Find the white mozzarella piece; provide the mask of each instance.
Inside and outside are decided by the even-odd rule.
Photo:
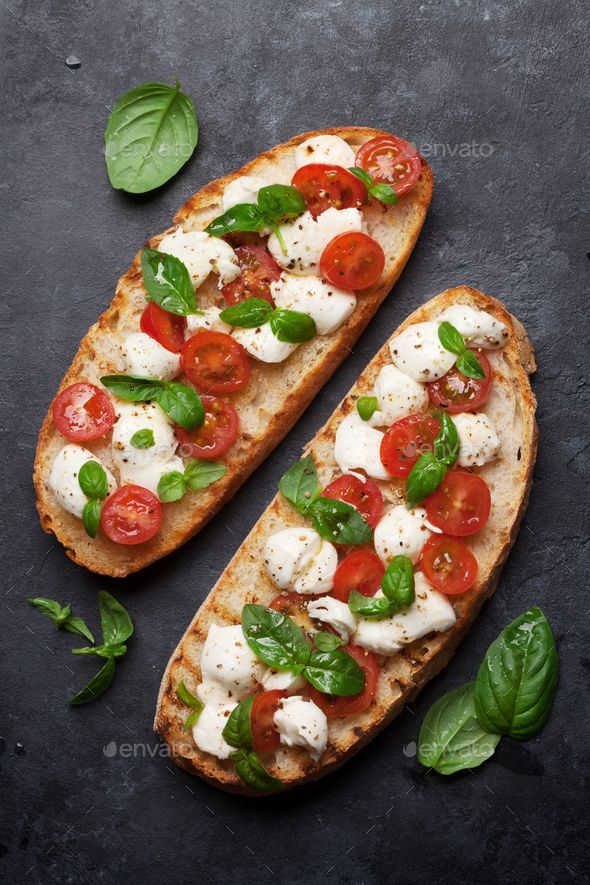
[[[307,276],[296,276],[292,274],[284,273],[279,280],[271,284],[271,292],[275,302],[278,307],[296,310],[309,315],[314,319],[318,334],[325,335],[333,332],[349,318],[355,309],[357,300],[355,295],[337,288],[317,277]]]
[[[288,528],[275,533],[268,538],[264,550],[264,560],[267,571],[274,583],[282,590],[290,589],[305,595],[327,592],[333,587],[333,576],[338,563],[336,550],[332,544],[323,540],[315,530],[308,528]]]
[[[390,618],[385,618],[378,620],[361,618],[358,622],[354,637],[354,643],[369,651],[382,655],[392,656],[403,647],[397,639],[397,633]]]
[[[459,466],[481,466],[496,459],[499,455],[501,450],[501,444],[492,420],[485,413],[462,413],[452,416],[459,436],[460,448],[458,462]]]
[[[432,321],[412,324],[392,339],[389,345],[393,363],[398,369],[418,382],[428,382],[436,380],[446,374],[452,367],[456,360],[456,355],[445,349],[440,342],[438,335],[439,323]]]
[[[396,366],[387,363],[380,371],[376,381],[373,392],[378,401],[378,409],[373,415],[368,423],[375,427],[389,425],[403,417],[411,414],[425,412],[429,405],[429,396],[425,386],[399,370]]]
[[[256,203],[258,195],[258,191],[263,187],[267,186],[270,183],[258,176],[245,175],[240,176],[229,183],[223,192],[221,208],[223,213],[237,205],[247,203]]]
[[[308,606],[308,613],[310,617],[317,619],[333,627],[346,642],[356,629],[356,621],[347,604],[333,597],[327,596],[311,601]]]
[[[328,735],[328,723],[324,712],[314,703],[299,696],[291,696],[280,701],[280,707],[275,713],[273,721],[279,733],[281,743],[289,747],[300,746],[310,750],[313,758],[317,761],[325,751]]]
[[[296,147],[295,154],[295,164],[298,169],[309,164],[316,163],[337,165],[346,168],[354,166],[355,162],[355,153],[345,140],[336,135],[320,135],[309,138]]]
[[[267,247],[279,265],[298,275],[319,275],[319,260],[326,245],[336,236],[345,232],[362,230],[362,214],[357,208],[339,209],[331,207],[314,219],[309,210],[288,223],[280,224],[280,230],[288,254],[283,253],[279,240],[273,232],[269,238]]]
[[[322,540],[318,551],[307,561],[293,582],[293,589],[298,593],[304,595],[313,595],[330,591],[333,586],[333,579],[338,563],[338,557],[336,549],[330,542]]]
[[[403,503],[393,507],[382,517],[375,528],[374,535],[375,550],[386,566],[397,554],[402,554],[410,558],[414,564],[418,561],[422,547],[432,533],[428,527],[425,508],[419,507],[409,510]]]
[[[157,341],[149,335],[140,331],[127,336],[121,346],[121,350],[125,360],[127,373],[137,376],[165,380],[170,380],[180,373],[180,355],[167,350]]]
[[[502,347],[508,339],[508,331],[505,325],[487,312],[473,308],[467,305],[455,304],[444,311],[438,318],[439,322],[448,321],[455,327],[464,338],[468,344],[482,348],[495,349]]]
[[[231,713],[238,704],[230,703],[223,706],[205,706],[192,730],[193,739],[200,750],[215,756],[220,759],[226,759],[236,750],[225,742],[222,735],[224,728]]]
[[[198,695],[203,699],[223,701],[225,699],[240,700],[255,689],[264,671],[264,667],[251,650],[244,637],[241,625],[237,625],[222,627],[212,624],[209,629],[206,641],[203,647],[200,664],[201,668],[202,686],[199,687]]]
[[[261,362],[274,364],[279,363],[288,358],[298,345],[280,341],[273,333],[269,322],[258,328],[242,328],[234,327],[231,334],[245,349],[249,353]]]
[[[105,470],[107,477],[109,493],[113,492],[117,486],[116,480],[110,471],[102,465],[100,459],[89,450],[81,446],[73,444],[68,444],[59,451],[53,462],[49,479],[49,485],[63,508],[75,516],[81,518],[86,504],[89,499],[83,493],[78,480],[80,470],[84,464],[90,461],[98,462]]]
[[[212,271],[219,275],[219,288],[236,278],[241,272],[237,257],[231,246],[220,238],[211,236],[203,231],[195,231],[185,232],[179,227],[173,232],[165,236],[158,245],[158,251],[173,255],[183,262],[187,269],[193,285],[195,289],[202,284]]]
[[[302,674],[295,674],[289,671],[280,672],[270,669],[266,669],[261,678],[261,683],[264,689],[268,691],[273,690],[278,690],[290,692],[298,691],[305,687],[306,681]]]
[[[184,469],[184,464],[180,456],[174,455],[170,460],[164,463],[158,462],[153,462],[142,467],[129,471],[122,469],[120,470],[122,483],[129,483],[136,484],[148,489],[157,495],[159,482],[162,477],[169,473],[176,471],[183,473]]]
[[[178,443],[169,419],[156,403],[125,403],[117,403],[118,420],[113,428],[112,447],[113,458],[119,470],[121,482],[136,484],[146,488],[156,494],[159,481],[166,473],[184,470],[183,462],[175,453]],[[131,438],[137,431],[151,428],[154,439],[154,446],[147,448],[137,448],[131,445]]]
[[[345,417],[340,424],[336,432],[335,443],[335,459],[342,473],[348,473],[355,469],[362,469],[371,477],[382,480],[391,479],[391,475],[382,464],[380,456],[380,447],[384,434],[363,421],[356,410]]]
[[[209,330],[221,332],[229,334],[231,330],[231,326],[224,322],[220,317],[221,309],[214,307],[209,307],[200,314],[189,315],[187,318],[187,338],[202,330]]]

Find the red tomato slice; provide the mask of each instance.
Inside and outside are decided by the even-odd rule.
[[[478,408],[485,403],[490,393],[492,381],[492,370],[489,362],[482,351],[478,349],[469,348],[476,356],[485,374],[485,379],[473,379],[462,375],[455,366],[443,377],[426,385],[431,400],[434,404],[443,407],[448,413],[458,413]]]
[[[181,350],[184,342],[185,324],[184,318],[171,313],[160,307],[157,303],[152,301],[146,307],[141,315],[140,324],[141,330],[160,343],[163,347],[172,352],[177,353]]]
[[[379,670],[376,655],[352,644],[348,644],[341,649],[348,653],[363,669],[365,676],[365,687],[358,695],[347,697],[343,697],[326,694],[310,686],[309,691],[311,700],[322,709],[328,718],[343,717],[358,713],[368,708],[374,697],[377,687],[379,675]]]
[[[385,262],[385,256],[383,250],[377,241],[363,232],[357,231],[350,231],[338,235],[328,242],[323,251],[320,260],[320,271],[322,276],[332,284],[341,288],[356,291],[368,288],[378,280],[383,270]]]
[[[93,384],[82,382],[71,385],[63,390],[55,399],[52,408],[53,421],[60,433],[69,439],[78,442],[94,440],[106,434],[112,427],[115,421],[115,413],[113,405],[108,395]]]
[[[384,572],[384,566],[377,554],[370,550],[356,550],[344,558],[339,564],[335,572],[333,586],[331,594],[342,602],[347,602],[352,590],[356,590],[366,596],[373,596],[381,586],[381,582]]]
[[[372,176],[375,182],[389,184],[399,197],[411,189],[419,179],[422,167],[420,156],[413,146],[407,142],[397,137],[388,135],[371,139],[360,147],[355,158],[355,165],[364,169]]]
[[[309,164],[299,168],[293,177],[291,184],[302,193],[310,213],[315,218],[331,206],[338,209],[351,208],[359,208],[367,199],[367,191],[365,185],[353,174],[341,166],[325,164]]]
[[[375,527],[383,513],[383,500],[381,492],[375,483],[368,477],[363,480],[352,474],[345,474],[332,481],[322,492],[322,496],[345,502],[355,507],[371,528]]]
[[[489,517],[491,506],[491,496],[489,488],[483,478],[479,475],[459,470],[454,470],[449,472],[436,491],[425,499],[424,504],[429,521],[448,535],[457,536],[467,536],[479,531],[486,523]]]
[[[278,709],[282,698],[287,697],[287,692],[278,690],[262,691],[256,695],[251,710],[251,726],[253,749],[257,752],[267,752],[277,749],[280,745],[280,736],[274,724],[274,715]]]
[[[282,612],[286,614],[291,614],[298,611],[305,611],[308,603],[315,596],[297,594],[295,591],[286,591],[279,594],[270,602],[268,607],[274,610]]]
[[[229,305],[234,305],[244,300],[254,297],[264,299],[274,306],[274,302],[271,295],[270,283],[277,281],[280,277],[282,270],[268,251],[262,246],[254,245],[250,246],[238,246],[235,251],[242,273],[233,281],[224,285],[221,291],[225,299]]]
[[[393,424],[385,434],[382,440],[380,450],[380,457],[383,464],[393,476],[403,478],[408,476],[421,454],[427,451],[432,451],[434,441],[440,429],[440,424],[438,420],[431,416],[423,414],[413,414],[400,419]]]
[[[476,580],[478,572],[478,566],[476,558],[462,540],[445,535],[432,535],[423,547],[420,556],[420,562],[421,568],[426,578],[437,590],[447,595],[453,595],[465,592],[473,586]]]
[[[118,544],[129,545],[139,544],[149,540],[157,534],[161,526],[162,516],[162,506],[156,495],[146,488],[135,485],[124,485],[111,494],[104,502],[101,513],[101,525],[108,538]]]
[[[227,451],[234,442],[238,434],[239,428],[239,420],[237,412],[229,402],[215,397],[203,395],[201,400],[205,409],[205,419],[201,426],[191,431],[186,430],[179,426],[174,429],[180,444],[180,452],[181,456],[204,459],[215,459]]]
[[[186,341],[181,352],[181,364],[190,381],[199,389],[210,394],[227,394],[240,390],[247,384],[250,374],[250,369],[246,353],[242,346],[228,334],[206,330],[197,333]]]

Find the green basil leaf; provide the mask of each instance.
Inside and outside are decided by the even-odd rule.
[[[190,707],[199,709],[199,711],[203,709],[204,705],[202,701],[188,690],[182,680],[177,687],[177,696],[181,702]]]
[[[119,374],[120,375],[103,376],[100,380],[103,385],[116,396],[121,399],[134,402],[153,400],[157,398],[164,386],[163,382],[156,379],[143,378],[131,375]]]
[[[52,619],[55,624],[57,620],[64,618],[63,613],[65,610],[57,601],[46,598],[38,597],[36,598],[28,598],[28,603],[37,608],[38,610]],[[71,605],[69,605],[64,608],[71,610]]]
[[[305,200],[301,192],[294,187],[289,185],[275,184],[261,188],[258,192],[257,203],[260,210],[269,222],[273,222],[298,215],[306,211],[307,207]]]
[[[164,503],[169,503],[181,500],[186,491],[186,483],[184,475],[179,471],[172,471],[163,475],[158,482],[157,489],[157,493],[160,500]]]
[[[373,185],[373,179],[371,175],[365,170],[359,167],[348,167],[348,171],[354,175],[364,184],[368,191]]]
[[[317,330],[315,322],[311,316],[302,312],[283,308],[276,308],[273,312],[270,318],[270,326],[273,333],[279,341],[295,344],[305,342],[311,340],[316,334]]]
[[[444,695],[434,704],[425,717],[420,733],[418,744],[418,758],[422,765],[432,768],[444,775],[449,775],[461,770],[477,767],[492,756],[501,736],[490,734],[480,725],[475,715],[473,683],[469,683]]]
[[[260,230],[266,226],[265,220],[256,204],[245,203],[236,205],[221,215],[217,217],[205,228],[205,232],[213,236],[221,237],[236,232],[255,232]]]
[[[205,417],[205,409],[199,396],[193,388],[179,382],[171,381],[164,384],[157,396],[157,401],[161,408],[179,425],[186,430],[191,430],[201,425]]]
[[[325,652],[330,652],[346,644],[344,640],[336,634],[322,631],[314,633],[313,640],[318,651]]]
[[[92,633],[83,619],[79,617],[71,615],[62,623],[65,630],[71,633],[83,636],[85,638],[92,643],[95,641]]]
[[[87,501],[83,509],[82,519],[84,527],[87,533],[91,538],[95,538],[97,534],[100,521],[102,503],[99,498],[92,498]]]
[[[133,624],[127,611],[122,604],[117,601],[109,592],[102,590],[98,595],[101,627],[104,645],[114,645],[122,643],[131,637],[134,631]]]
[[[153,447],[155,443],[153,430],[149,428],[145,428],[137,431],[133,434],[130,440],[130,446],[141,449],[145,449]]]
[[[366,617],[380,617],[392,615],[398,610],[397,604],[386,597],[368,597],[356,590],[352,590],[349,596],[348,603],[351,612]]]
[[[162,185],[177,173],[188,160],[196,147],[198,136],[198,128],[194,106],[190,98],[180,91],[180,85],[178,81],[174,87],[159,83],[145,83],[127,92],[118,100],[110,114],[105,133],[105,157],[109,179],[113,187],[132,193],[144,193]]]
[[[369,421],[379,406],[377,397],[371,396],[361,396],[357,401],[357,410],[359,415],[363,421]]]
[[[424,452],[417,461],[406,481],[406,495],[408,504],[413,507],[417,502],[431,494],[436,490],[445,477],[446,473],[446,466],[441,462],[437,461],[433,452]]]
[[[268,793],[275,792],[283,788],[283,783],[278,779],[270,775],[264,768],[257,754],[252,750],[246,751],[241,750],[233,754],[229,757],[234,761],[236,772],[240,778],[245,784],[262,793]]]
[[[436,417],[440,423],[440,429],[434,441],[433,449],[436,460],[448,466],[452,466],[456,461],[459,455],[460,449],[460,441],[454,422],[448,413],[441,409],[436,411]]]
[[[363,669],[351,656],[341,649],[336,649],[328,652],[318,651],[312,651],[308,664],[302,672],[306,679],[318,690],[325,693],[340,696],[353,696],[358,694],[365,688],[365,675]]]
[[[222,732],[222,736],[226,743],[235,748],[247,750],[252,749],[251,712],[256,693],[254,693],[241,700],[231,713]]]
[[[242,627],[245,638],[255,655],[274,670],[284,671],[301,672],[309,659],[311,651],[303,632],[286,614],[256,604],[246,604],[242,612]]]
[[[558,656],[551,628],[542,611],[537,607],[533,607],[522,614],[506,627],[488,649],[479,670],[475,685],[475,706],[477,717],[483,728],[498,734],[506,734],[518,740],[524,740],[534,736],[545,724],[549,716],[558,678]]]
[[[94,645],[89,647],[75,648],[71,650],[73,654],[82,655],[96,655],[105,658],[113,658],[123,656],[127,651],[127,646],[123,643],[119,643],[117,644],[110,644]]]
[[[150,299],[157,303],[163,309],[173,314],[181,316],[188,316],[196,312],[196,304],[194,292],[189,272],[183,262],[174,255],[157,251],[146,247],[141,250],[141,263],[144,285]]]
[[[187,487],[192,491],[196,491],[207,487],[221,478],[227,473],[227,466],[210,461],[198,459],[193,459],[186,465],[184,473],[184,479]]]
[[[321,537],[334,543],[347,545],[368,543],[373,537],[372,531],[359,512],[352,505],[331,498],[319,497],[308,507],[314,529],[319,533]]]
[[[83,619],[72,615],[71,612],[71,603],[63,607],[56,601],[47,598],[37,597],[35,598],[29,598],[27,601],[42,613],[49,617],[57,628],[63,628],[69,632],[83,636],[93,643],[94,638],[90,630]]]
[[[458,356],[455,364],[458,371],[463,375],[469,378],[478,379],[485,379],[485,373],[477,357],[473,351],[466,349]]]
[[[253,297],[245,300],[237,304],[222,310],[219,315],[222,320],[230,325],[245,328],[256,328],[268,322],[273,310],[272,306],[265,299]]]
[[[84,463],[80,469],[78,476],[79,485],[83,493],[89,498],[97,498],[102,500],[108,493],[108,482],[106,472],[100,463],[96,461],[89,461]]]
[[[438,328],[438,333],[439,341],[445,349],[455,354],[462,354],[466,348],[463,338],[457,329],[448,321],[442,321]]]
[[[71,698],[69,703],[72,705],[81,705],[93,701],[104,693],[109,688],[115,674],[115,659],[111,657],[106,662],[99,672],[94,676],[92,680]]]
[[[321,489],[318,479],[316,466],[311,456],[307,455],[286,471],[279,482],[279,489],[283,495],[300,513],[305,514],[318,495]]]
[[[193,710],[189,715],[185,721],[183,727],[183,731],[188,732],[190,728],[192,728],[198,720],[204,708],[204,705],[200,705],[202,706]]]
[[[379,183],[373,185],[369,190],[370,195],[374,197],[383,203],[390,205],[396,205],[398,198],[396,192],[391,186],[385,183]]]
[[[395,604],[397,610],[410,606],[415,601],[414,577],[413,564],[409,557],[402,554],[397,554],[388,565],[382,579],[381,585],[383,592],[388,600]]]

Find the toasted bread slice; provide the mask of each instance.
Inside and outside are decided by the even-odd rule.
[[[427,163],[423,162],[422,174],[416,186],[394,206],[372,205],[363,209],[370,233],[383,247],[387,261],[380,281],[360,296],[354,314],[335,332],[301,345],[285,362],[273,365],[252,361],[252,375],[247,387],[231,399],[240,416],[240,436],[223,458],[229,469],[225,476],[207,489],[186,495],[182,501],[165,505],[162,529],[153,539],[134,548],[114,544],[100,532],[94,541],[86,534],[81,521],[61,508],[48,484],[52,462],[65,441],[53,425],[50,408],[41,428],[36,454],[34,477],[38,509],[44,530],[54,533],[74,561],[100,574],[121,578],[142,568],[180,546],[201,529],[234,493],[287,433],[349,351],[398,278],[409,257],[420,232],[431,198],[434,178]],[[136,332],[145,297],[138,252],[128,272],[120,278],[112,304],[87,333],[59,389],[81,380],[96,383],[101,376],[124,370],[120,346],[127,333]],[[188,230],[201,230],[219,213],[224,188],[239,175],[254,174],[278,183],[289,183],[294,171],[294,152],[297,145],[312,135],[337,134],[354,147],[385,133],[365,127],[345,127],[305,133],[266,152],[237,171],[207,185],[189,199],[173,220]],[[199,289],[199,301],[206,306],[220,300],[212,280]],[[86,445],[111,466],[109,439]],[[147,242],[153,249],[169,230]]]
[[[506,324],[510,335],[502,350],[485,351],[494,371],[494,384],[484,410],[495,424],[502,443],[502,457],[480,469],[492,493],[492,511],[487,525],[477,534],[466,539],[479,563],[478,581],[470,592],[451,598],[458,619],[453,627],[445,633],[433,633],[408,645],[397,655],[383,659],[376,696],[370,707],[358,715],[329,720],[329,737],[326,751],[316,763],[304,749],[282,748],[263,761],[270,772],[291,788],[322,777],[359,750],[414,699],[424,684],[445,666],[476,617],[484,601],[494,593],[505,560],[512,545],[528,501],[537,446],[536,403],[528,378],[536,369],[532,347],[521,324],[496,300],[466,286],[444,291],[413,313],[394,334],[412,323],[433,319],[454,303],[466,304],[485,310]],[[253,794],[235,775],[231,762],[223,762],[197,749],[190,735],[182,730],[188,709],[177,699],[176,690],[181,679],[193,692],[200,680],[200,654],[211,623],[222,626],[240,623],[242,607],[247,602],[266,604],[278,593],[263,565],[263,547],[268,536],[281,528],[304,524],[305,520],[278,494],[249,534],[195,616],[171,658],[161,684],[155,720],[155,730],[168,745],[177,764],[223,790]],[[334,436],[341,419],[353,409],[359,396],[370,394],[381,367],[391,361],[387,342],[373,359],[323,428],[319,431],[304,452],[313,456],[322,486],[327,485],[339,472],[334,459]],[[378,483],[386,504],[403,502],[403,479]]]

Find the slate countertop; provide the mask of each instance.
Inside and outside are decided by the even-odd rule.
[[[351,2],[201,2],[126,0],[119,5],[24,1],[2,6],[3,201],[2,398],[5,408],[1,502],[4,527],[2,613],[2,822],[0,873],[8,883],[269,882],[519,883],[589,881],[587,796],[589,755],[588,548],[588,259],[587,212],[588,114],[581,97],[588,94],[587,8],[580,2],[423,3]],[[258,803],[221,794],[174,767],[150,730],[160,676],[181,632],[276,488],[276,483],[391,331],[415,306],[448,286],[465,282],[502,299],[525,325],[537,350],[536,390],[541,443],[530,506],[496,594],[448,667],[396,721],[341,772],[298,792]],[[30,478],[38,425],[82,335],[111,299],[114,283],[146,236],[163,229],[190,192],[298,132],[326,126],[359,123],[391,130],[415,142],[432,166],[436,180],[434,199],[422,235],[400,281],[350,355],[286,439],[196,541],[123,584],[93,576],[75,566],[39,526]],[[541,735],[523,746],[504,740],[494,759],[474,772],[447,779],[422,771],[415,756],[419,727],[428,708],[442,693],[473,678],[484,650],[508,622],[533,603],[544,608],[560,646],[561,680],[551,720]],[[173,82],[177,76],[196,105],[201,135],[195,155],[171,184],[141,198],[111,190],[101,154],[108,109],[124,91],[146,80]],[[129,607],[137,631],[108,695],[86,708],[68,709],[67,699],[90,677],[95,663],[71,658],[72,639],[25,605],[28,596],[56,597],[97,626],[96,590],[107,587]],[[76,70],[63,63],[73,53],[82,61]]]

